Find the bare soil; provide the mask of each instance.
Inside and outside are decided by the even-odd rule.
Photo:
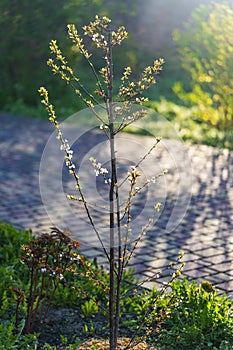
[[[46,343],[52,346],[56,345],[58,350],[62,350],[64,347],[61,340],[61,336],[66,337],[69,343],[74,343],[74,338],[79,338],[82,343],[78,350],[96,349],[103,350],[109,350],[107,320],[102,314],[98,314],[90,318],[83,318],[79,309],[66,308],[62,309],[51,309],[49,312],[45,322],[41,328],[40,333],[38,350],[41,350]],[[128,330],[121,330],[120,335],[121,337],[118,341],[118,345],[117,350],[124,350],[129,343],[129,339],[130,335]],[[137,342],[133,345],[135,346],[129,348],[129,350],[134,349],[134,350],[155,349],[150,346],[150,347],[144,342]]]

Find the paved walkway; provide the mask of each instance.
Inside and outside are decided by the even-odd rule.
[[[184,275],[191,279],[211,281],[220,291],[224,291],[233,297],[233,174],[233,152],[201,145],[189,146],[186,151],[177,144],[166,139],[145,165],[146,170],[142,174],[142,181],[151,178],[152,189],[148,188],[142,193],[132,209],[137,221],[132,223],[135,238],[151,215],[150,208],[155,198],[162,202],[161,213],[156,215],[154,225],[147,233],[138,247],[131,264],[137,271],[139,279],[148,278],[162,268],[161,281],[165,281],[172,270],[166,267],[176,259],[182,249],[185,253],[185,262]],[[36,233],[48,230],[51,225],[63,225],[70,229],[76,238],[81,241],[83,251],[89,258],[98,256],[99,262],[104,263],[105,259],[101,249],[93,238],[93,234],[79,207],[69,207],[57,190],[60,186],[57,179],[61,180],[54,146],[59,149],[59,144],[51,141],[44,153],[44,158],[40,161],[47,141],[54,129],[48,122],[0,113],[0,219],[9,222],[18,228],[31,228]],[[98,229],[103,229],[106,215],[104,204],[106,200],[103,187],[96,181],[92,187],[90,180],[96,179],[93,170],[86,167],[85,158],[95,155],[98,161],[104,162],[106,155],[103,150],[105,146],[105,140],[94,130],[86,133],[89,141],[81,134],[77,141],[78,159],[83,161],[79,171],[83,178],[83,185],[88,187],[87,196],[97,213],[93,217],[97,223]],[[127,170],[128,161],[135,165],[135,155],[143,156],[144,150],[151,146],[152,138],[146,137],[124,135],[118,142],[118,150],[122,173]],[[62,188],[65,193],[72,193],[71,179],[62,173]],[[169,174],[154,181],[153,175],[165,167],[169,169]],[[154,282],[148,282],[146,286],[151,287]],[[72,214],[77,209],[75,219]],[[40,179],[42,188],[38,187]],[[72,134],[73,127],[68,130]],[[82,220],[77,222],[77,217]]]

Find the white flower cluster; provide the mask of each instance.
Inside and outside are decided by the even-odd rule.
[[[111,179],[109,179],[105,176],[109,173],[107,169],[103,167],[102,168],[102,164],[98,162],[98,164],[95,158],[92,157],[89,159],[90,161],[93,165],[96,177],[99,177],[97,176],[102,175],[104,179],[104,182],[109,184],[110,182],[111,184]]]
[[[96,177],[101,174],[101,175],[105,175],[108,174],[108,170],[105,168],[101,167],[101,163],[98,163],[97,166],[96,170],[95,168]]]
[[[100,35],[99,33],[95,33],[94,35],[93,33],[92,39],[96,44],[97,48],[105,47],[107,46],[107,42],[104,36],[105,35]],[[88,33],[83,33],[86,34]]]
[[[154,175],[150,180],[150,182],[155,183],[156,183],[156,177]]]
[[[75,166],[72,161],[73,154],[73,150],[71,150],[67,139],[66,138],[60,147],[60,149],[66,152],[65,160],[67,168],[68,167],[71,173],[72,172],[73,172],[75,168]]]
[[[46,268],[47,267],[42,267],[41,269],[41,273],[43,274],[47,272],[49,272],[51,277],[55,277],[53,278],[57,277],[61,280],[64,279],[63,273],[62,275],[61,273],[57,274],[56,271],[52,271]]]
[[[102,124],[100,126],[100,130],[108,129],[109,128],[108,125]]]

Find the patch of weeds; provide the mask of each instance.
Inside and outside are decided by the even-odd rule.
[[[225,346],[233,346],[233,302],[227,299],[225,295],[220,296],[209,282],[204,282],[199,285],[194,281],[189,284],[187,280],[181,281],[178,280],[172,284],[172,298],[167,308],[162,308],[163,314],[161,331],[157,340],[160,345],[166,349],[177,349],[184,350],[188,349],[199,350],[213,349]]]
[[[0,221],[0,265],[7,264],[13,265],[16,261],[17,262],[22,252],[21,249],[21,245],[26,243],[30,241],[31,235],[31,231],[27,230],[23,230],[19,232],[19,231],[9,224]]]
[[[89,318],[94,316],[94,315],[98,313],[99,309],[99,308],[96,302],[91,299],[90,300],[86,300],[82,306],[81,307],[82,313],[85,318]]]
[[[10,225],[0,221],[0,305],[1,303],[0,312],[0,316],[2,321],[9,321],[14,313],[18,306],[19,295],[15,292],[20,288],[24,288],[26,291],[28,287],[27,270],[20,260],[20,256],[22,252],[21,247],[22,244],[27,244],[30,239],[31,232],[25,230],[19,231]],[[18,322],[17,316],[15,322]],[[22,307],[22,313],[24,311]]]
[[[16,349],[20,350],[29,349],[33,350],[33,349],[37,350],[37,335],[35,334],[31,334],[23,335],[23,331],[25,323],[23,319],[17,328],[15,328],[15,318],[7,320],[1,322],[0,327],[0,350],[11,350]]]

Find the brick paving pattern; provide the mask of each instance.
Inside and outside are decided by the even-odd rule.
[[[226,149],[222,150],[202,145],[187,146],[187,159],[191,159],[191,167],[186,174],[176,176],[172,169],[166,178],[166,195],[161,212],[154,225],[148,232],[138,246],[134,257],[130,265],[135,268],[140,279],[146,279],[154,275],[158,270],[162,270],[161,279],[156,282],[166,281],[173,268],[168,268],[169,263],[175,261],[181,250],[185,252],[184,260],[186,264],[182,275],[200,281],[204,279],[208,280],[222,292],[226,292],[229,296],[233,296],[233,267],[232,263],[233,251],[233,152]],[[10,223],[19,229],[30,228],[36,233],[47,231],[51,225],[57,224],[49,218],[42,200],[39,185],[39,172],[42,153],[47,141],[53,131],[53,127],[47,122],[23,117],[0,113],[0,219]],[[176,224],[172,221],[173,230],[167,230],[167,225],[173,208],[178,206],[178,217],[180,205],[176,203],[177,197],[173,194],[177,188],[180,176],[187,176],[191,178],[186,180],[189,185],[190,201],[183,219]],[[91,241],[93,234],[87,231],[85,222],[77,224],[76,219],[68,217],[65,224],[71,231],[78,232],[77,240],[81,231],[85,229],[82,250],[90,258],[97,256],[100,263],[104,263],[105,259],[102,250]],[[127,151],[129,154],[127,159],[132,159],[140,144],[150,145],[151,139],[147,137],[128,135],[126,140],[130,140]],[[140,198],[141,204],[137,202],[134,210],[138,210],[139,227],[142,223],[139,221],[148,216],[145,198]],[[80,138],[78,146],[79,157],[84,158],[90,147]],[[163,198],[164,183],[163,181],[151,192],[152,196]],[[54,212],[59,213],[57,220],[65,208],[61,207],[55,195]],[[100,135],[94,131],[91,135],[91,143],[98,144]],[[166,155],[161,151],[159,160],[162,165],[166,164]],[[100,217],[95,219],[104,226],[104,216],[101,212]],[[51,171],[56,168],[55,159],[51,159],[50,166]],[[48,190],[52,193],[56,192],[50,182]],[[147,282],[146,287],[152,287],[155,282]],[[88,185],[89,174],[86,174],[87,184],[84,178],[84,185]],[[64,178],[64,183],[69,189],[70,183]],[[168,141],[167,145],[169,154],[169,146],[174,147]],[[181,204],[181,218],[184,209]],[[178,200],[182,202],[182,192]],[[103,196],[100,188],[99,195]],[[80,217],[82,212],[77,212]],[[56,170],[52,176],[56,176]],[[180,161],[185,162],[184,158]]]

